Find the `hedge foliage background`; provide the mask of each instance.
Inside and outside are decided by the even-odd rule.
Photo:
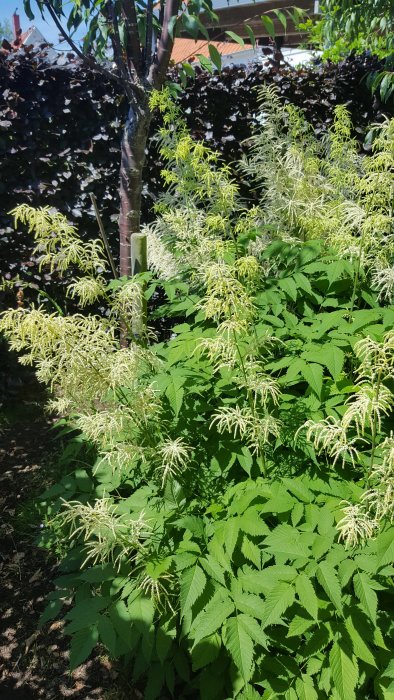
[[[115,257],[117,253],[117,236],[119,141],[126,106],[114,87],[73,60],[62,65],[48,65],[39,54],[26,54],[19,52],[12,57],[0,57],[0,156],[2,165],[0,183],[0,275],[10,278],[16,275],[53,293],[58,281],[44,271],[40,274],[32,256],[31,239],[21,230],[14,231],[8,212],[17,204],[27,202],[35,206],[49,205],[63,212],[76,223],[83,234],[97,236],[97,228],[89,194],[95,192]],[[277,83],[284,100],[292,102],[303,108],[318,133],[323,133],[330,126],[334,105],[345,103],[350,106],[359,139],[363,139],[367,125],[383,118],[383,113],[394,114],[393,104],[381,106],[377,98],[372,96],[365,83],[366,73],[380,69],[380,62],[375,57],[359,56],[350,58],[339,64],[328,64],[294,70],[256,67],[250,72],[241,67],[227,69],[219,76],[200,71],[181,94],[181,102],[192,134],[221,152],[226,162],[236,163],[245,147],[244,142],[250,135],[257,106],[256,87],[264,81]],[[160,175],[161,166],[153,135],[147,163],[143,207],[144,220],[149,217],[154,199],[161,186]],[[243,195],[249,196],[248,184],[244,182]],[[152,134],[158,125],[157,119],[152,127]]]

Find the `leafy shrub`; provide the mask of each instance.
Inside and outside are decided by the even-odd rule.
[[[71,261],[82,271],[68,289],[85,307],[100,297],[109,309],[105,316],[48,314],[44,309],[10,310],[3,314],[0,326],[25,362],[35,364],[39,378],[52,386],[56,397],[51,407],[67,414],[69,427],[78,429],[92,456],[79,456],[74,469],[43,496],[51,506],[47,523],[49,538],[70,547],[42,623],[59,614],[71,595],[74,606],[65,613],[66,631],[71,637],[71,667],[76,668],[99,642],[131,666],[134,680],[145,682],[144,697],[258,698],[390,698],[392,671],[390,598],[393,572],[393,439],[389,432],[393,401],[394,311],[371,285],[371,253],[379,258],[382,239],[373,227],[367,256],[358,227],[346,228],[346,245],[338,249],[331,218],[337,207],[358,197],[358,207],[381,216],[392,171],[386,126],[379,134],[374,155],[356,161],[343,133],[344,114],[331,133],[327,152],[320,154],[319,173],[306,167],[314,155],[293,132],[294,110],[265,112],[266,128],[273,141],[257,138],[248,170],[263,160],[256,149],[265,148],[267,167],[274,167],[277,142],[282,159],[302,150],[301,171],[291,172],[284,185],[292,190],[297,176],[301,183],[296,213],[309,206],[308,174],[319,178],[318,216],[327,219],[327,236],[316,240],[314,224],[278,203],[278,226],[273,215],[275,179],[261,206],[245,210],[228,169],[204,145],[193,143],[175,108],[160,94],[153,101],[165,114],[160,140],[168,191],[158,204],[156,221],[146,228],[152,272],[106,284],[101,275],[106,266],[100,242],[92,242],[88,256],[75,231],[61,216],[20,206],[15,215],[31,224],[40,255],[56,266]],[[157,315],[175,319],[170,339],[157,341],[142,324],[144,302],[160,287],[167,296]],[[337,168],[350,177],[335,188],[329,176]],[[373,172],[373,189],[359,189],[368,172]],[[390,244],[391,225],[385,214],[384,240]],[[118,338],[128,336],[129,345],[122,348]]]

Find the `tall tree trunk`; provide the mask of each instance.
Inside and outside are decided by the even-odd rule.
[[[130,105],[128,115],[124,129],[121,145],[120,190],[120,216],[119,223],[120,245],[120,275],[128,276],[132,273],[131,254],[131,242],[132,236],[140,232],[140,221],[142,178],[142,174],[145,158],[145,151],[151,117],[147,96],[136,105]]]

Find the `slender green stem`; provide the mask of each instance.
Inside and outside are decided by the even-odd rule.
[[[349,311],[353,312],[359,280],[361,267],[361,262],[363,250],[364,236],[364,231],[360,238],[359,254],[358,256],[356,270],[355,274],[352,294]]]
[[[373,420],[371,428],[372,438],[371,454],[370,463],[370,474],[373,469],[373,463],[376,450],[377,426],[378,425],[377,412],[374,412]],[[375,388],[374,399],[377,404],[379,397],[380,389],[382,381],[382,368],[379,369],[378,376],[376,386]]]
[[[247,396],[250,408],[253,415],[256,419],[256,410],[254,401],[252,395],[250,391],[247,387],[247,376],[244,361],[238,343],[237,335],[234,329],[232,331],[234,341],[237,351],[244,380],[247,393]],[[262,449],[261,456],[261,463],[258,459],[264,476],[266,475],[266,462],[264,452]]]
[[[101,237],[102,238],[107,255],[111,268],[114,278],[118,278],[118,275],[107,237],[105,231],[101,216],[98,207],[96,198],[94,194],[90,192],[90,196],[93,206]]]

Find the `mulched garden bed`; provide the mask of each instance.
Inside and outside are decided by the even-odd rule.
[[[33,382],[28,385],[20,384],[13,399],[0,403],[1,416],[7,420],[0,427],[0,589],[0,696],[1,700],[60,700],[67,697],[76,700],[121,700],[123,693],[119,690],[118,672],[105,654],[99,651],[70,675],[68,668],[68,639],[62,635],[62,622],[56,621],[45,626],[44,630],[38,631],[39,617],[46,605],[46,597],[53,587],[53,579],[56,575],[56,561],[35,545],[38,524],[34,517],[29,517],[29,508],[33,512],[32,499],[46,487],[46,466],[55,452],[51,422],[43,413],[37,385]]]

